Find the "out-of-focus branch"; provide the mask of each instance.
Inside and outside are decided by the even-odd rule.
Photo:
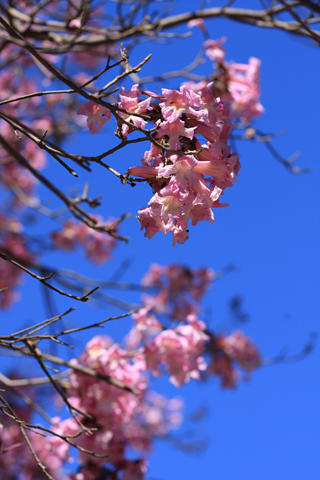
[[[109,317],[103,320],[81,327],[61,331],[55,334],[36,334],[41,330],[57,322],[64,316],[76,309],[69,309],[69,310],[57,316],[51,318],[45,321],[27,328],[19,332],[17,332],[7,336],[0,336],[0,347],[10,348],[16,344],[28,342],[37,343],[43,340],[56,340],[62,336],[93,328],[102,327],[106,322],[117,320],[128,317],[135,312],[131,311],[124,314],[113,317]]]
[[[13,388],[29,386],[36,386],[48,384],[50,382],[48,377],[25,378],[21,379],[10,379],[0,372],[0,382],[4,385],[9,388]],[[69,376],[72,370],[67,370],[59,374],[53,376],[54,380],[63,386],[64,384],[63,378]]]
[[[302,175],[310,172],[309,167],[301,168],[294,163],[300,156],[299,152],[294,153],[291,157],[287,158],[283,157],[276,149],[272,143],[272,139],[282,133],[274,132],[276,133],[266,134],[259,130],[255,128],[249,127],[250,128],[244,127],[244,133],[239,135],[237,134],[232,134],[232,139],[246,140],[250,140],[260,142],[262,142],[275,159],[285,167],[291,174],[296,175]],[[236,125],[235,128],[239,128]]]
[[[31,443],[24,430],[30,430],[32,433],[44,436],[46,435],[43,433],[48,433],[63,440],[70,445],[75,448],[82,452],[90,455],[97,458],[106,458],[108,455],[100,455],[93,451],[90,451],[70,440],[71,439],[78,438],[82,433],[81,429],[77,434],[71,435],[62,435],[58,433],[53,429],[49,429],[42,426],[37,425],[28,423],[20,419],[9,404],[4,398],[3,396],[0,396],[0,401],[3,403],[0,406],[0,410],[6,415],[19,425],[20,430],[24,437],[38,465],[48,478],[52,480],[56,480],[47,472],[47,467],[42,464]],[[95,431],[96,427],[90,430]]]
[[[288,348],[284,347],[275,357],[268,358],[264,358],[260,361],[262,366],[268,366],[275,365],[281,363],[294,363],[303,360],[312,353],[315,347],[316,340],[317,338],[317,334],[313,333],[310,335],[310,339],[301,350],[301,351],[295,354],[288,354]]]
[[[0,400],[2,404],[0,408],[3,413],[8,416],[19,425],[20,430],[30,450],[32,455],[35,459],[39,467],[46,476],[51,480],[55,480],[47,471],[46,465],[43,465],[35,451],[25,430],[29,430],[33,431],[32,426],[29,426],[17,416],[9,404],[5,400],[0,394]]]
[[[90,368],[75,362],[65,360],[56,356],[51,355],[42,353],[38,357],[43,361],[48,362],[75,370],[85,374],[105,381],[110,384],[120,388],[131,393],[138,395],[140,392],[136,390],[131,388],[119,381],[109,376],[100,373]],[[12,349],[21,353],[27,356],[34,356],[33,354],[20,347],[11,346]]]
[[[86,427],[82,421],[77,417],[76,412],[88,419],[92,418],[92,416],[84,411],[75,406],[70,403],[68,398],[66,394],[59,384],[55,380],[48,370],[48,367],[44,363],[41,353],[36,345],[30,340],[26,340],[25,343],[31,354],[37,361],[39,365],[50,381],[50,382],[54,388],[61,397],[68,408],[70,413],[81,429],[85,432],[90,435],[92,432],[90,428]]]
[[[36,359],[47,376],[50,382],[55,384],[55,388],[57,387],[61,376],[65,372],[61,372],[58,376],[50,375],[44,362],[48,362],[81,372],[85,374],[105,381],[112,385],[137,395],[138,391],[129,387],[122,382],[107,375],[102,374],[89,367],[82,365],[75,361],[68,361],[56,356],[51,355],[41,352],[38,346],[41,340],[58,340],[59,337],[84,330],[103,326],[107,322],[127,317],[132,315],[133,311],[114,317],[109,317],[103,320],[83,327],[79,327],[62,331],[55,334],[36,334],[36,332],[58,321],[65,315],[71,312],[73,308],[64,313],[33,326],[28,327],[25,329],[7,336],[0,336],[0,347],[11,350],[19,353],[24,356],[33,357]],[[18,344],[23,342],[23,347]],[[59,394],[61,389],[58,387]]]
[[[83,222],[89,227],[98,231],[107,233],[117,239],[127,241],[127,237],[122,237],[115,233],[114,229],[117,224],[125,219],[126,215],[119,218],[111,227],[107,226],[98,226],[96,219],[89,215],[86,211],[79,207],[77,199],[73,199],[67,196],[62,192],[51,182],[34,168],[29,163],[20,153],[16,150],[0,135],[0,142],[6,151],[16,159],[20,165],[26,168],[42,183],[58,197],[68,208],[73,215],[78,219]],[[86,200],[89,204],[88,200]]]
[[[94,29],[85,25],[81,25],[81,31],[76,34],[68,32],[68,22],[38,19],[22,12],[14,8],[2,9],[7,18],[14,23],[14,19],[19,19],[21,31],[25,30],[26,26],[35,24],[35,28],[28,29],[28,37],[39,41],[49,39],[56,43],[55,53],[63,53],[78,46],[86,47],[109,44],[136,37],[147,35],[156,38],[164,33],[163,31],[185,24],[192,20],[201,19],[222,18],[264,28],[279,29],[295,35],[301,35],[314,39],[318,44],[320,37],[319,31],[310,28],[309,24],[319,23],[319,5],[309,0],[285,1],[273,2],[270,7],[259,9],[234,8],[230,6],[230,2],[219,7],[207,8],[175,15],[162,18],[157,15],[152,21],[150,16],[135,25],[131,21],[126,25],[124,16],[118,16],[119,23],[109,27]],[[284,13],[288,13],[295,18],[295,21],[286,21],[277,17]],[[304,21],[298,9],[303,6],[309,13]],[[175,33],[169,33],[169,37],[178,35]]]
[[[290,6],[289,2],[287,2],[283,0],[279,0],[280,2],[292,16],[296,19],[298,24],[300,24],[302,28],[302,31],[309,33],[310,37],[320,46],[320,39],[319,32],[317,32],[313,30],[308,26],[307,22],[302,19],[294,9]]]
[[[40,281],[44,285],[50,289],[60,294],[61,295],[66,296],[70,298],[84,302],[88,301],[90,296],[100,287],[96,287],[87,293],[82,296],[75,296],[57,288],[46,282],[53,277],[54,273],[53,271],[48,277],[42,277],[34,273],[25,267],[14,260],[11,259],[5,255],[0,252],[0,256],[3,260],[7,261],[12,264],[24,271],[34,278]]]

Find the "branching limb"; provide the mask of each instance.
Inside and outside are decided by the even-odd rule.
[[[91,415],[76,407],[70,404],[67,396],[64,391],[48,371],[48,369],[42,360],[42,356],[39,350],[32,341],[28,340],[24,342],[30,351],[31,355],[37,360],[41,368],[46,375],[49,379],[51,384],[61,397],[68,408],[70,413],[79,426],[86,434],[91,435],[92,433],[91,429],[90,429],[83,424],[74,412],[78,413],[86,418],[92,418]]]
[[[55,272],[52,272],[48,277],[42,277],[34,273],[25,267],[14,260],[11,259],[5,255],[0,252],[0,258],[14,265],[27,273],[34,278],[40,281],[44,285],[50,289],[60,294],[61,295],[66,296],[70,298],[84,302],[88,301],[90,296],[100,287],[96,287],[87,293],[82,296],[75,296],[57,288],[48,283],[47,280],[51,279]]]
[[[68,208],[73,215],[79,220],[86,224],[88,227],[98,231],[107,233],[117,239],[120,240],[128,241],[128,238],[120,236],[114,231],[114,227],[106,226],[98,226],[96,219],[89,215],[86,211],[79,207],[77,199],[72,199],[68,197],[62,192],[51,182],[39,172],[29,164],[29,162],[16,150],[0,135],[0,142],[6,151],[17,160],[19,164],[28,169],[34,176],[57,196]],[[124,215],[117,221],[120,222],[122,221],[127,217]]]
[[[296,354],[288,355],[288,348],[284,347],[279,353],[279,354],[274,357],[269,358],[265,358],[261,360],[261,366],[268,366],[275,365],[281,363],[290,363],[299,361],[303,360],[312,353],[315,347],[316,342],[317,338],[317,333],[310,334],[310,339],[302,349],[301,351]]]
[[[95,30],[82,24],[81,31],[76,35],[68,32],[68,21],[45,20],[32,17],[14,8],[3,9],[4,13],[11,22],[15,17],[25,24],[22,29],[34,24],[36,28],[30,28],[28,32],[28,38],[50,40],[56,43],[55,53],[64,53],[78,47],[85,48],[93,46],[109,44],[127,39],[140,37],[144,35],[156,38],[163,35],[164,31],[187,23],[192,20],[201,19],[222,18],[264,28],[276,28],[297,35],[302,35],[313,39],[319,44],[320,32],[309,27],[315,21],[319,24],[319,5],[309,0],[287,1],[272,2],[270,7],[259,9],[234,8],[230,6],[233,2],[226,2],[222,6],[210,8],[204,8],[196,11],[179,14],[162,18],[158,16],[146,17],[135,25],[131,23],[126,24],[122,15],[118,17],[117,21],[113,26]],[[301,5],[310,11],[306,19],[302,19],[297,10]],[[286,11],[294,17],[295,21],[287,21],[276,18]],[[178,36],[170,32],[167,36]],[[42,50],[46,52],[47,48],[43,45]],[[16,43],[22,45],[17,38]]]
[[[255,128],[250,127],[245,129],[245,131],[242,135],[232,134],[233,139],[247,140],[251,140],[261,142],[265,145],[268,150],[276,160],[284,166],[291,174],[296,175],[302,175],[310,172],[309,167],[301,168],[294,163],[300,156],[299,152],[294,153],[291,157],[287,158],[281,156],[272,143],[272,139],[278,135],[282,134],[282,132],[266,134],[259,130]],[[237,126],[234,128],[238,128]]]
[[[46,476],[51,480],[55,480],[47,471],[47,467],[43,465],[35,451],[26,432],[26,429],[30,429],[33,427],[28,427],[25,422],[21,421],[10,406],[0,394],[0,400],[2,404],[0,408],[3,413],[8,416],[18,424],[21,432],[30,450],[32,455],[35,459],[39,467]]]

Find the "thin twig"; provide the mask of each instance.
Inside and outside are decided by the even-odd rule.
[[[76,296],[63,291],[51,285],[46,281],[52,278],[55,272],[52,272],[49,276],[45,277],[41,277],[20,264],[16,261],[11,259],[5,255],[0,252],[0,258],[14,265],[22,270],[27,273],[34,278],[38,280],[47,287],[61,295],[66,296],[73,299],[84,302],[88,301],[90,296],[99,289],[99,285],[87,293],[81,296]]]

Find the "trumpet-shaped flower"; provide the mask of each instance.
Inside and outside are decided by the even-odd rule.
[[[87,115],[87,124],[89,128],[91,134],[96,134],[101,131],[106,122],[111,120],[111,112],[106,107],[96,104],[92,99],[88,103],[81,105],[77,111],[77,115]]]

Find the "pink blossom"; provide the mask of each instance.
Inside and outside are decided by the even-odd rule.
[[[96,134],[101,131],[106,122],[111,120],[111,112],[106,107],[96,104],[92,99],[88,103],[81,105],[77,111],[77,115],[87,115],[87,124],[89,128],[91,134]]]
[[[136,167],[131,167],[128,169],[128,173],[132,176],[136,176],[144,178],[149,178],[156,177],[158,174],[158,168],[149,166],[134,166]]]
[[[214,127],[217,121],[217,110],[219,103],[215,98],[212,93],[211,87],[212,89],[213,82],[209,83],[201,89],[200,94],[201,109],[197,116],[197,120],[203,122],[207,125]]]
[[[206,34],[207,32],[207,30],[203,19],[201,18],[197,19],[195,19],[188,22],[187,25],[190,28],[196,27],[197,26],[202,32]]]
[[[256,346],[252,343],[250,339],[244,335],[242,331],[235,331],[230,335],[221,339],[220,344],[225,352],[227,356],[236,361],[245,369],[250,370],[256,367],[260,364],[260,355],[258,350]]]
[[[76,29],[80,28],[81,26],[81,18],[74,18],[76,19],[72,19],[69,23],[69,28]]]
[[[164,135],[169,135],[169,148],[173,150],[180,150],[181,146],[179,138],[183,136],[193,140],[195,127],[191,128],[186,128],[184,122],[179,119],[175,119],[177,120],[159,123],[160,128],[157,132],[160,137]]]
[[[140,101],[139,102],[139,98],[142,93],[138,87],[138,84],[134,84],[128,92],[125,91],[125,87],[122,87],[120,95],[120,99],[119,108],[137,114],[142,114],[147,112],[152,109],[150,106],[150,98]],[[129,115],[131,114],[118,111],[119,115],[123,117],[126,121],[140,128],[144,128],[146,123],[145,119],[136,115]],[[121,129],[121,135],[125,137],[134,130],[126,124],[122,124]]]
[[[193,167],[193,171],[199,173],[213,177],[215,180],[215,185],[218,186],[224,190],[227,187],[231,187],[233,183],[237,182],[236,178],[241,167],[237,154],[235,153],[225,156],[223,151],[217,151],[217,144],[209,144],[209,146],[205,146],[204,150],[197,156],[201,160]],[[221,154],[220,158],[217,156]]]
[[[137,218],[141,226],[141,230],[145,229],[145,236],[150,239],[157,233],[161,231],[166,235],[169,231],[172,225],[169,224],[165,225],[162,220],[160,216],[161,210],[161,206],[157,204],[153,204],[148,208],[143,208],[137,212],[141,216],[137,217]]]
[[[184,333],[183,329],[180,334],[171,329],[166,330],[157,335],[151,344],[147,345],[144,350],[148,366],[156,377],[162,374],[160,367],[163,363],[170,376],[170,382],[177,386],[180,386],[191,379],[200,377],[199,371],[206,369],[206,364],[201,356],[204,348],[204,344],[202,340],[196,341],[190,331],[192,328]]]
[[[214,277],[214,272],[208,268],[192,269],[176,264],[172,264],[168,266],[161,266],[156,264],[151,266],[149,270],[142,281],[143,285],[157,288],[159,292],[152,296],[144,294],[142,298],[144,304],[151,307],[156,312],[168,314],[170,318],[178,321],[185,320],[190,314],[199,312],[198,303],[210,287]]]
[[[151,336],[157,333],[164,328],[161,322],[160,323],[152,312],[151,314],[151,307],[149,306],[141,309],[137,313],[132,315],[132,318],[135,323],[135,325],[128,334],[127,339],[127,346],[132,349],[137,348],[141,341],[145,341]]]
[[[260,61],[254,57],[250,58],[248,64],[240,64],[225,61],[225,50],[220,46],[226,41],[225,37],[218,40],[208,40],[203,44],[207,48],[206,54],[210,59],[217,62],[217,71],[215,75],[217,79],[213,86],[214,94],[223,100],[229,102],[231,106],[231,114],[234,119],[249,123],[253,118],[258,116],[263,113],[264,109],[260,102]],[[198,87],[195,84],[187,86],[197,91]]]
[[[69,251],[73,250],[80,245],[84,247],[86,255],[92,262],[99,265],[110,259],[112,251],[117,244],[116,239],[105,233],[92,229],[84,224],[70,219],[65,222],[61,230],[52,233],[51,236],[55,247],[58,248]],[[108,220],[106,224],[107,226],[113,224],[113,220]],[[102,224],[102,219],[98,219]]]
[[[165,120],[171,123],[176,121],[180,118],[183,113],[187,113],[197,115],[197,111],[194,109],[200,106],[200,97],[196,93],[191,90],[187,90],[183,84],[178,92],[177,90],[162,89],[162,99],[164,102],[160,104],[161,111],[163,116]]]
[[[189,196],[187,191],[183,191],[176,180],[172,179],[167,186],[162,189],[160,194],[156,193],[151,199],[149,205],[155,204],[159,205],[161,210],[159,214],[165,224],[168,224],[175,215],[179,217],[185,213],[187,206],[187,201]]]
[[[259,100],[260,96],[260,91],[259,87],[260,81],[260,61],[254,57],[250,57],[248,65],[232,63],[229,66],[228,72],[229,76],[229,83],[228,88],[232,98],[232,110],[236,116],[239,116],[242,121],[249,123],[252,118],[260,115],[265,111]]]
[[[209,372],[213,373],[221,377],[222,386],[234,388],[240,378],[239,365],[247,374],[260,365],[260,355],[257,347],[252,344],[251,340],[238,330],[228,336],[220,335],[212,339],[212,361],[209,367]]]
[[[192,187],[194,186],[197,176],[195,172],[195,167],[197,166],[198,162],[195,157],[191,155],[185,156],[178,156],[172,155],[171,159],[173,163],[157,169],[158,175],[164,177],[169,177],[170,175],[174,175],[175,181],[178,186],[182,189],[186,191],[189,185]],[[161,194],[165,193],[162,189]]]
[[[154,194],[147,207],[140,209],[138,219],[146,237],[151,238],[158,232],[173,233],[173,246],[177,243],[183,244],[189,237],[188,226],[189,219],[194,226],[200,221],[214,222],[214,215],[210,209],[227,205],[219,203],[219,197],[227,187],[231,187],[236,180],[240,167],[237,155],[231,152],[231,148],[228,144],[228,138],[231,130],[230,109],[228,105],[214,98],[211,89],[212,84],[208,84],[200,93],[196,94],[182,86],[179,91],[163,89],[160,106],[165,121],[157,120],[157,140],[161,142],[165,141],[171,150],[186,151],[185,155],[176,155],[168,152],[161,155],[160,149],[153,145],[150,151],[146,152],[142,160],[143,167],[134,166],[128,170],[128,174],[148,179]],[[208,143],[201,146],[197,135],[204,137]],[[190,150],[200,150],[195,155],[187,154]],[[134,99],[138,99],[138,93],[133,92]]]
[[[221,63],[224,61],[225,57],[225,51],[223,47],[222,49],[222,45],[226,42],[226,37],[223,37],[217,40],[207,40],[204,42],[204,46],[207,50],[205,52],[209,59],[216,62]]]

